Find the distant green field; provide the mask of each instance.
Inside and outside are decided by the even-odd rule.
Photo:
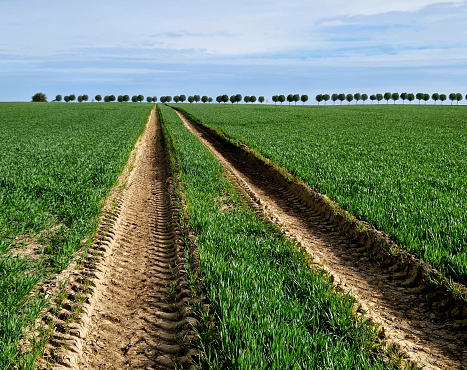
[[[367,221],[386,233],[400,245],[460,282],[467,283],[467,108],[460,106],[382,106],[284,106],[197,104],[173,104],[191,115],[258,150],[265,156],[277,162],[317,190],[325,194],[362,220]]]
[[[18,368],[33,360],[22,357],[16,350],[22,327],[33,321],[41,305],[40,301],[31,302],[25,298],[35,284],[46,276],[47,272],[61,270],[67,266],[85,239],[91,240],[103,205],[102,201],[108,193],[126,163],[129,153],[143,129],[153,104],[137,104],[85,103],[81,104],[37,103],[0,103],[0,311],[0,369],[6,369],[13,364]],[[40,243],[43,248],[36,257],[13,257],[12,249],[19,250],[30,242]]]

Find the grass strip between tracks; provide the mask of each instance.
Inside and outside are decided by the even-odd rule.
[[[190,226],[195,232],[204,287],[216,316],[217,339],[212,343],[200,343],[203,350],[202,365],[211,368],[236,368],[240,369],[301,368],[354,368],[365,369],[398,368],[396,356],[388,363],[389,356],[382,353],[375,326],[353,313],[354,302],[350,297],[335,290],[331,281],[324,273],[310,269],[305,254],[299,251],[296,245],[284,237],[275,226],[258,217],[232,184],[227,181],[224,168],[202,144],[182,124],[179,118],[171,108],[159,104],[159,113],[168,142],[171,146],[172,160],[176,160]]]
[[[82,104],[28,103],[0,103],[0,218],[0,369],[31,369],[43,343],[35,342],[30,352],[19,351],[18,346],[27,327],[32,325],[47,301],[43,294],[31,294],[37,284],[67,267],[81,247],[91,244],[105,198],[127,162],[129,154],[142,131],[153,104],[125,104],[121,105],[89,103]],[[38,342],[42,338],[31,338]]]

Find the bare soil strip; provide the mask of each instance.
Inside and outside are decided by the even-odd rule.
[[[381,323],[381,335],[390,343],[404,351],[408,359],[428,369],[460,369],[467,368],[467,326],[465,305],[452,303],[452,299],[427,286],[421,278],[419,269],[412,268],[414,257],[407,257],[407,263],[401,262],[401,258],[383,258],[379,255],[377,260],[367,240],[358,240],[347,229],[344,233],[342,225],[337,225],[330,209],[310,197],[303,201],[303,194],[298,194],[295,184],[291,184],[276,171],[248,153],[218,137],[215,132],[194,124],[177,112],[187,128],[201,140],[236,178],[239,184],[256,203],[260,209],[290,237],[296,239],[312,257],[315,265],[326,270],[332,275],[337,286],[349,292],[361,306],[362,311],[375,322]]]
[[[144,133],[140,139],[134,159],[130,163],[131,175],[127,178],[125,189],[117,200],[117,205],[108,209],[99,229],[99,237],[81,268],[70,275],[66,291],[67,298],[60,304],[60,308],[47,312],[48,322],[55,325],[53,338],[48,345],[43,365],[45,369],[45,360],[55,364],[53,368],[98,369],[158,369],[173,368],[177,365],[189,366],[191,355],[196,352],[188,346],[193,334],[190,330],[193,320],[184,307],[187,294],[182,268],[184,260],[179,230],[176,225],[176,211],[173,205],[174,194],[160,127],[153,110]],[[73,316],[74,308],[84,301],[79,307],[79,315]]]

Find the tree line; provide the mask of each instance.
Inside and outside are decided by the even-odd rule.
[[[417,99],[421,105],[421,101],[428,102],[431,98],[436,104],[439,100],[441,104],[449,98],[452,106],[453,102],[458,103],[464,99],[462,93],[451,93],[448,95],[444,94],[434,93],[430,96],[429,94],[420,92],[416,94],[404,92],[400,94],[396,92],[393,93],[387,92],[383,94],[379,93],[370,95],[358,93],[353,94],[335,93],[331,95],[327,94],[320,94],[316,95],[315,99],[319,104],[323,101],[325,105],[330,99],[334,104],[338,101],[341,103],[347,101],[349,105],[353,100],[357,105],[360,100],[364,104],[369,99],[373,105],[376,100],[378,104],[384,99],[388,105],[391,99],[395,105],[398,100],[402,100],[404,105],[406,100],[410,103]],[[116,101],[121,102],[140,102],[144,101],[157,103],[158,99],[157,96],[153,96],[133,95],[130,99],[130,95],[106,95],[103,97],[100,95],[96,95],[93,100],[97,101],[112,102]],[[216,97],[216,102],[221,103],[237,103],[242,102],[247,103],[264,102],[266,97],[262,96],[246,95],[236,94],[229,96],[225,94]],[[174,97],[170,96],[160,96],[160,103],[181,102],[197,103],[200,101],[204,103],[209,103],[213,102],[212,97],[196,95],[189,96],[183,95],[175,95]],[[273,95],[272,100],[275,104],[287,102],[295,104],[300,101],[304,104],[309,100],[308,95],[291,94],[285,95]],[[77,97],[73,94],[63,96],[58,94],[53,101],[58,102],[64,101],[68,102],[72,101],[85,102],[89,100],[89,95],[80,95]],[[41,93],[36,93],[32,98],[32,102],[46,102],[47,98],[45,94]]]
[[[331,95],[327,94],[318,94],[315,98],[319,105],[323,100],[325,105],[330,99],[334,103],[339,100],[341,105],[345,100],[350,104],[354,99],[357,105],[360,99],[364,104],[366,100],[370,99],[373,105],[374,100],[380,103],[383,99],[387,101],[387,105],[391,99],[394,103],[401,99],[404,105],[407,99],[410,103],[416,99],[421,103],[422,99],[425,103],[431,99],[436,103],[439,100],[441,104],[449,98],[451,105],[455,101],[458,103],[463,100],[463,95],[460,93],[450,93],[448,97],[446,94],[433,93],[431,96],[427,93],[422,93],[420,92],[416,94],[404,92],[400,94],[396,92],[393,93],[387,92],[384,94],[379,93],[370,95],[357,93],[353,94],[339,94],[335,93]],[[466,96],[465,95],[467,101],[467,94]]]

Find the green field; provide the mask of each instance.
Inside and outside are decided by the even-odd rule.
[[[159,103],[159,113],[172,150],[172,161],[176,161],[186,205],[189,224],[195,233],[204,288],[216,318],[216,340],[200,335],[202,352],[201,361],[203,368],[268,369],[386,369],[397,368],[396,364],[387,362],[378,350],[377,330],[368,322],[353,315],[353,300],[348,296],[336,291],[331,281],[324,274],[310,269],[306,257],[273,226],[257,216],[235,189],[225,178],[224,168],[202,144],[183,125],[173,110]]]
[[[152,104],[102,104],[0,103],[0,208],[0,304],[0,368],[6,369],[13,364],[19,368],[33,361],[32,357],[24,357],[16,350],[23,327],[32,322],[45,302],[40,297],[34,300],[27,298],[29,293],[36,283],[49,275],[66,267],[83,244],[91,242],[103,204],[104,199],[120,174],[153,106]],[[41,246],[33,254],[22,253],[32,242]]]
[[[173,105],[187,112],[194,118],[220,130],[230,137],[238,139],[279,164],[320,192],[325,194],[359,219],[367,221],[386,233],[400,245],[459,282],[467,283],[467,111],[465,107],[439,106],[344,106],[340,107],[195,104],[178,104]]]

